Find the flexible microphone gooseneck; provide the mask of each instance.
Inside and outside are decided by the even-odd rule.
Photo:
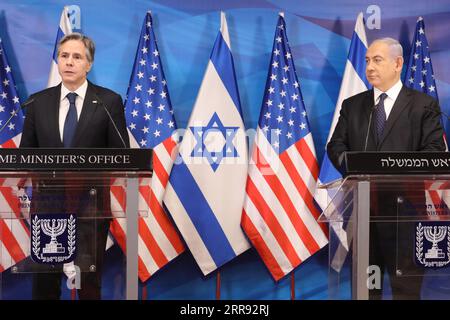
[[[365,140],[364,152],[368,150],[367,149],[368,139],[371,127],[373,114],[375,109],[379,106],[377,105],[375,105],[375,106],[371,108],[371,110],[369,118],[368,127],[366,135]]]
[[[123,138],[114,121],[110,113],[107,108],[106,104],[94,93],[94,98],[98,101],[92,101],[93,103],[97,103],[97,102],[102,105],[109,118],[115,129],[115,130],[119,137],[122,143],[124,148],[128,148]]]
[[[34,98],[28,100],[21,105],[18,106],[11,114],[11,115],[5,123],[0,129],[0,134],[10,122],[15,115],[19,112],[19,110],[23,109],[29,105],[34,102]]]

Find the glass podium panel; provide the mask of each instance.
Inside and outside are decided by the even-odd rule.
[[[0,299],[16,299],[20,288],[20,299],[31,299],[35,278],[52,274],[61,276],[62,297],[70,298],[73,289],[78,288],[77,282],[82,276],[89,280],[89,274],[94,274],[100,269],[107,273],[115,272],[114,280],[108,283],[107,299],[137,299],[137,229],[138,219],[148,217],[148,206],[140,201],[138,189],[139,185],[150,186],[151,172],[117,172],[0,172]],[[125,237],[131,229],[132,237]]]
[[[340,183],[328,186],[328,190],[333,196],[327,208],[318,220],[329,222],[329,299],[450,299],[450,238],[450,175],[360,175],[348,177]]]

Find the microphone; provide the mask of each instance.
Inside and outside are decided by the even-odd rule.
[[[17,107],[12,113],[11,115],[5,123],[0,129],[0,134],[10,122],[14,116],[16,116],[19,111],[20,110],[26,107],[32,103],[33,103],[35,99],[34,98],[30,98],[32,99],[29,99],[25,102]]]
[[[367,149],[368,139],[371,127],[372,121],[373,113],[378,106],[379,105],[375,105],[375,106],[371,108],[371,110],[369,118],[368,127],[365,139],[364,153]]]
[[[92,103],[96,104],[97,103],[101,104],[103,107],[109,118],[109,119],[113,125],[113,126],[121,141],[125,149],[128,148],[123,138],[114,121],[110,113],[107,108],[105,103],[94,93],[94,98],[97,100],[93,100]]]

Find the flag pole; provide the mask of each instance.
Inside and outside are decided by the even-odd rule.
[[[221,282],[221,276],[220,271],[217,271],[216,276],[216,300],[220,300],[220,296]]]
[[[147,285],[143,284],[141,287],[141,300],[147,300],[148,296]]]
[[[164,73],[154,32],[151,11],[147,11],[142,26],[134,63],[125,100],[125,117],[130,131],[130,143],[131,147],[150,148],[154,150],[154,157],[159,159],[159,164],[152,173],[162,179],[138,179],[139,185],[149,191],[155,198],[155,206],[144,206],[149,217],[139,217],[138,225],[142,227],[138,231],[139,241],[145,244],[154,243],[160,249],[156,250],[149,250],[150,245],[139,245],[137,249],[139,258],[137,271],[139,292],[143,300],[147,300],[150,289],[146,287],[147,282],[154,273],[185,250],[184,246],[172,222],[165,220],[165,228],[158,230],[148,229],[155,219],[164,219],[168,217],[166,212],[158,209],[163,207],[162,200],[165,191],[165,187],[160,188],[161,185],[165,186],[172,168],[173,162],[172,153],[176,146],[176,142],[171,138],[177,128],[169,95],[168,87]],[[126,226],[116,218],[110,230],[123,252],[126,252]],[[120,211],[124,209],[127,192],[123,187],[115,186],[115,192],[111,193],[113,198],[111,204],[113,210]],[[147,112],[149,107],[159,104],[158,120],[152,119]],[[134,118],[138,113],[146,116]],[[164,98],[164,103],[159,99],[154,96]],[[152,75],[144,79],[143,74]],[[161,261],[156,265],[154,261]]]
[[[290,285],[291,289],[291,300],[295,300],[295,273],[293,272],[291,272],[291,281]]]
[[[249,164],[245,198],[241,219],[241,226],[259,254],[275,281],[285,277],[303,261],[328,243],[325,228],[316,220],[320,213],[315,207],[313,196],[305,198],[305,194],[311,195],[309,190],[314,190],[318,165],[312,136],[307,119],[307,114],[286,32],[286,24],[281,12],[276,25],[269,69],[254,145],[264,155],[260,160]],[[315,249],[308,252],[308,256],[301,255],[303,248],[300,241],[305,241],[308,236]],[[291,296],[295,299],[295,279],[291,274]],[[277,134],[278,138],[275,142],[269,138],[272,132]],[[281,250],[287,254],[278,255],[274,253]],[[272,177],[267,178],[268,168]],[[296,179],[306,182],[297,184]],[[284,170],[275,170],[280,167]],[[301,163],[312,163],[307,165]]]

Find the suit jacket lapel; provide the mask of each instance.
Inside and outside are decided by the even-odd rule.
[[[59,125],[59,115],[61,99],[61,83],[54,88],[50,95],[50,100],[48,105],[49,111],[48,115],[52,115],[49,118],[49,127],[55,140],[53,144],[59,147],[63,147],[63,142],[62,144]]]
[[[93,103],[95,90],[94,86],[88,81],[88,86],[83,104],[82,110],[77,127],[72,146],[78,146],[83,132],[86,130],[88,130],[89,124],[95,113],[97,109],[97,103]]]
[[[383,135],[381,140],[379,144],[379,148],[389,134],[395,123],[398,119],[400,115],[406,107],[410,101],[411,100],[410,93],[407,88],[403,86],[394,104],[390,114],[384,128]]]

